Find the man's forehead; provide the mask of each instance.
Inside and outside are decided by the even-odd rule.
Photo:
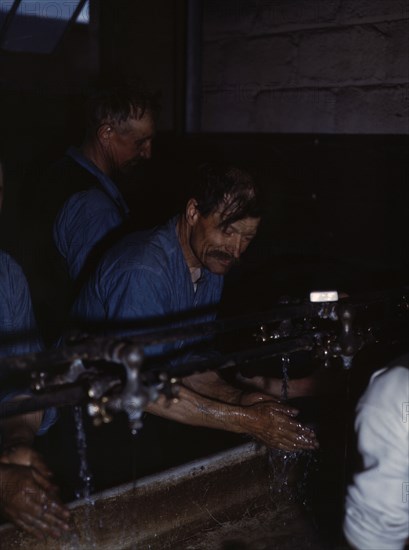
[[[229,222],[228,218],[225,211],[221,207],[214,210],[211,214],[214,221],[215,225],[220,226],[225,226],[227,221],[227,226],[241,232],[245,231],[248,232],[256,232],[262,218],[257,217],[257,218],[248,216]]]
[[[127,123],[133,127],[145,126],[149,125],[153,126],[154,124],[154,119],[150,111],[145,111],[141,117],[139,113],[131,113],[129,117],[123,123]]]
[[[151,115],[147,111],[140,119],[130,117],[122,123],[122,129],[128,133],[130,133],[138,137],[142,136],[145,137],[154,137],[155,131],[155,124],[153,119]]]
[[[237,220],[229,225],[230,227],[238,232],[245,233],[255,233],[257,230],[260,223],[260,218],[247,217]]]

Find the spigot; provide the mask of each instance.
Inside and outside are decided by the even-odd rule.
[[[146,386],[141,378],[140,367],[143,361],[143,354],[140,348],[134,345],[125,342],[115,347],[111,352],[110,359],[121,363],[125,369],[126,379],[122,391],[116,396],[109,400],[109,408],[114,411],[124,411],[127,415],[132,433],[136,433],[142,426],[142,415],[147,404],[154,401],[158,398],[158,389],[154,386]]]
[[[108,403],[108,399],[105,397],[100,400],[96,401],[94,400],[87,404],[87,408],[88,414],[92,417],[93,421],[93,425],[97,427],[111,422],[113,418],[111,414],[106,410],[106,406]]]

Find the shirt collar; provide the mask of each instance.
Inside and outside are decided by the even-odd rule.
[[[78,148],[74,147],[70,147],[66,152],[66,155],[72,158],[72,159],[97,178],[101,186],[104,190],[115,202],[127,217],[130,213],[129,208],[123,196],[118,188],[111,178],[101,171],[93,162],[86,158]]]
[[[190,274],[190,270],[188,266],[185,258],[183,252],[179,239],[176,226],[179,218],[179,214],[169,220],[168,225],[170,232],[176,243],[180,251],[180,254],[183,259],[184,264],[186,268],[186,272],[189,274],[189,278],[191,278]],[[201,274],[200,278],[197,282],[201,284],[206,280],[213,275],[212,273],[203,266],[199,269],[201,269]]]

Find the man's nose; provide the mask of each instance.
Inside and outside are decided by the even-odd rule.
[[[239,259],[242,253],[242,241],[240,235],[236,235],[230,244],[229,250],[231,254],[235,259]]]

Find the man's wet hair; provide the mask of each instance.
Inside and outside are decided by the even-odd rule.
[[[100,126],[105,123],[118,125],[130,119],[140,120],[146,113],[150,113],[154,118],[160,109],[159,93],[150,91],[137,79],[122,79],[99,82],[86,92],[85,103],[86,129],[88,135],[94,135]]]
[[[262,217],[262,208],[261,191],[253,176],[245,169],[237,166],[218,163],[204,164],[200,166],[189,190],[189,198],[194,198],[197,202],[197,207],[202,216],[206,217],[218,210],[221,214],[223,228],[237,221],[248,217],[257,218]]]

